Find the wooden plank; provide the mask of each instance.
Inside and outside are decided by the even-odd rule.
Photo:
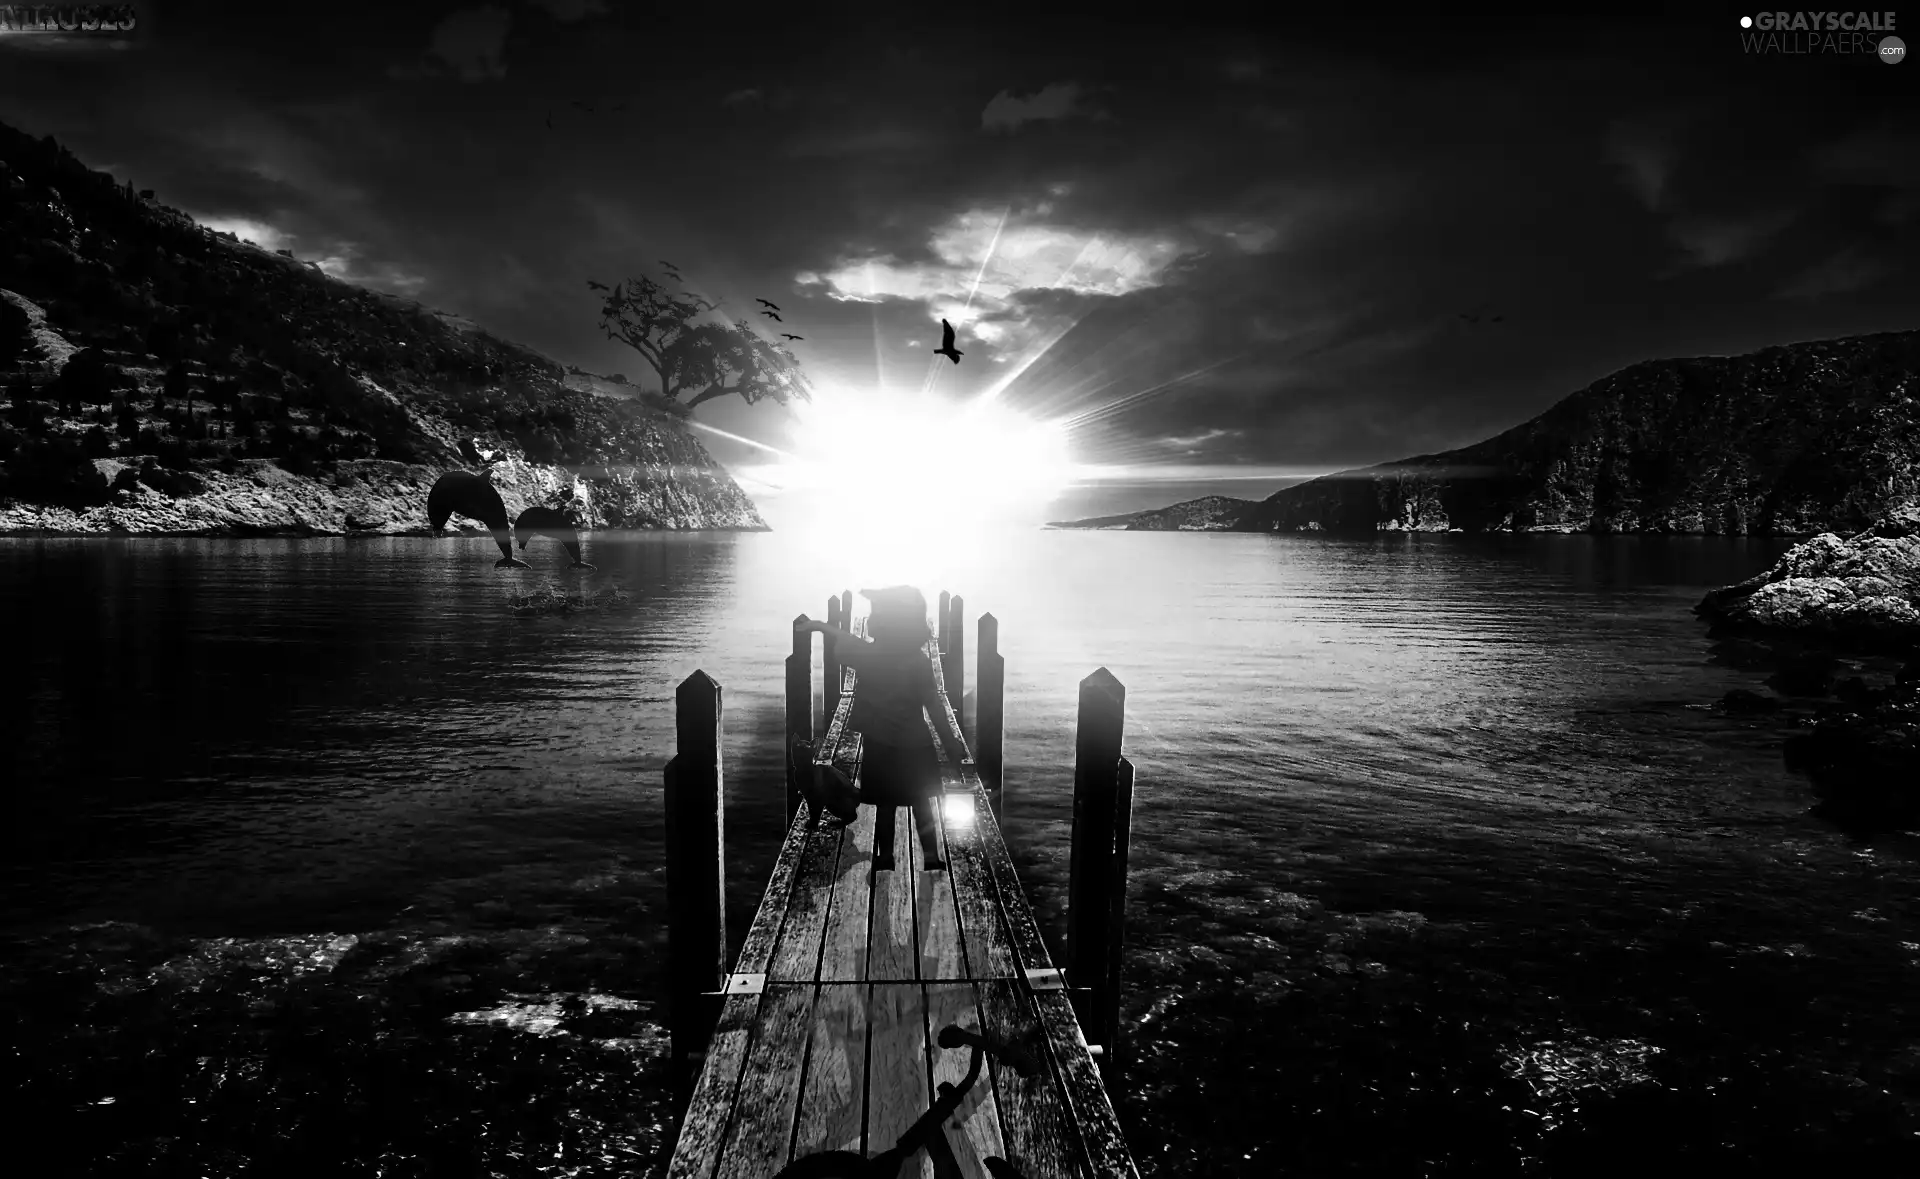
[[[872,874],[872,907],[869,931],[867,977],[874,981],[915,981],[918,977],[918,955],[914,929],[913,870],[917,849],[910,808],[894,808],[892,821],[895,826],[894,856],[896,867],[893,871],[877,871]],[[884,816],[877,814],[876,821],[888,821]]]
[[[794,1144],[794,1157],[837,1150],[864,1152],[867,1053],[867,986],[847,983],[820,984],[814,1008]]]
[[[940,1030],[951,1023],[977,1033],[986,1027],[981,1015],[976,983],[956,982],[925,983],[930,1043],[933,1051],[933,1078],[936,1096],[942,1081],[957,1086],[964,1080],[973,1050],[964,1046],[953,1049],[942,1048],[938,1041]],[[998,1106],[994,1094],[991,1069],[984,1069],[944,1129],[957,1159],[965,1175],[989,1175],[984,1160],[991,1156],[1005,1156]]]
[[[1071,1111],[1060,1088],[1047,1037],[1023,991],[1023,984],[1012,980],[988,980],[977,983],[986,1034],[996,1040],[1023,1048],[1043,1065],[1040,1075],[1024,1077],[1014,1068],[996,1060],[990,1062],[1003,1135],[1004,1157],[1027,1179],[1087,1179],[1080,1161],[1081,1147],[1072,1122]],[[1104,1173],[1095,1172],[1094,1179],[1108,1179]]]
[[[942,825],[950,893],[954,897],[965,977],[976,979],[1018,977],[1018,972],[974,819],[975,801],[962,776],[936,741],[942,773]],[[957,804],[948,804],[949,798],[962,800]],[[930,733],[934,723],[928,718]]]
[[[767,971],[768,982],[814,982],[818,975],[828,908],[834,883],[837,858],[841,840],[839,830],[823,810],[817,823],[811,823],[810,836],[795,871],[794,885],[786,906],[786,917]],[[804,804],[800,816],[811,819],[814,813],[810,804]]]
[[[866,1141],[870,1157],[891,1148],[901,1135],[929,1109],[932,1091],[924,990],[915,982],[877,982],[870,985],[867,1020],[869,1043]],[[930,1156],[923,1150],[902,1166],[901,1179],[934,1179]]]
[[[772,1179],[790,1160],[802,1080],[801,1049],[807,1038],[814,995],[814,986],[769,983],[758,1013],[720,1159],[719,1173],[730,1179]]]
[[[1097,1066],[1086,1049],[1088,1045],[1066,993],[1057,990],[1035,993],[1030,997],[1051,1046],[1062,1089],[1092,1173],[1105,1179],[1139,1179]]]
[[[915,855],[916,867],[914,893],[916,930],[919,958],[918,975],[923,980],[963,979],[969,977],[962,948],[956,901],[950,871],[928,871],[922,865],[922,853],[916,840]],[[937,828],[943,828],[945,820],[938,810],[944,800],[943,796],[935,798]],[[942,858],[951,864],[942,833]]]
[[[1048,968],[1054,966],[1014,868],[982,786],[969,766],[964,772],[975,801],[974,824],[1015,956],[1017,969],[1025,970]]]
[[[764,994],[731,996],[724,999],[719,1020],[678,1136],[666,1179],[715,1179],[724,1135],[746,1060],[750,1032]]]
[[[876,808],[861,805],[854,823],[842,829],[836,873],[825,934],[819,979],[823,983],[864,981],[867,977],[868,939],[873,889],[872,852]]]
[[[797,871],[812,834],[811,808],[804,807],[793,820],[774,865],[767,887],[735,964],[734,973],[763,973],[767,971],[783,924]]]

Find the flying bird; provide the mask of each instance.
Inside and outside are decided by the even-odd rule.
[[[669,261],[661,260],[659,264],[664,268],[670,271],[676,271],[679,269]]]
[[[779,315],[772,311],[763,311],[761,314],[773,319],[777,322],[784,322]]]
[[[933,350],[936,355],[946,356],[957,366],[963,353],[955,348],[955,330],[947,320],[942,319],[943,341],[941,347]]]
[[[546,116],[545,121],[545,125],[549,131],[553,130],[553,126],[551,116],[551,112],[549,111]]]
[[[781,333],[783,339],[795,341],[799,341],[804,339],[804,337],[798,335],[787,333]]]
[[[780,310],[778,306],[770,301],[763,298],[755,300],[759,303],[776,312]]]
[[[571,105],[590,113],[594,113],[596,108],[590,104],[577,100],[573,100]]]

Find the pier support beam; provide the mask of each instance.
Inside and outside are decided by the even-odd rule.
[[[1102,1047],[1102,1069],[1110,1069],[1116,1054],[1121,929],[1125,902],[1126,848],[1133,780],[1132,767],[1121,756],[1126,688],[1102,666],[1080,683],[1075,753],[1073,829],[1070,864],[1068,927],[1069,972],[1076,1015],[1087,1038]]]
[[[965,637],[964,632],[964,601],[957,593],[950,598],[945,629],[946,640],[942,645],[942,673],[946,692],[956,715],[956,720],[964,722],[965,705],[964,668]]]
[[[943,589],[939,596],[936,614],[937,645],[943,657],[949,646],[949,631],[951,594]],[[943,661],[943,672],[946,667]]]
[[[718,1000],[709,993],[722,990],[727,973],[725,917],[722,687],[702,671],[694,671],[676,691],[677,752],[665,768],[665,831],[668,874],[669,929],[668,1002],[672,1064],[676,1083],[685,1089],[696,1074],[695,1057],[705,1051],[718,1011]]]
[[[786,661],[786,697],[787,735],[786,748],[790,750],[796,738],[809,742],[814,738],[812,687],[812,650],[811,633],[803,629],[805,614],[794,619],[792,650]],[[798,767],[791,756],[786,756],[786,818],[789,826],[798,812],[803,796]]]
[[[824,724],[829,724],[838,704],[842,677],[836,651],[836,643],[832,635],[823,635],[823,702]],[[843,616],[841,596],[829,596],[827,620],[830,625],[845,630],[850,630],[851,620]]]
[[[978,621],[976,718],[973,749],[977,769],[996,815],[1003,815],[1003,743],[1005,664],[998,650],[998,620],[992,613],[984,613]]]

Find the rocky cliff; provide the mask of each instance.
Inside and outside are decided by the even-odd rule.
[[[1257,505],[1254,501],[1222,496],[1207,496],[1178,503],[1163,509],[1047,524],[1048,528],[1159,531],[1218,531],[1232,529],[1241,517]]]
[[[0,434],[0,532],[265,533],[409,532],[426,530],[425,493],[439,473],[471,465],[471,442],[509,454],[493,475],[511,510],[569,497],[589,528],[765,529],[753,504],[691,434],[683,409],[618,379],[581,373],[448,314],[336,280],[316,265],[219,234],[83,165],[57,144],[0,125],[0,363],[8,400]]]
[[[1527,423],[1465,448],[1332,475],[1282,489],[1234,518],[1231,528],[1246,531],[1511,531],[1789,535],[1855,531],[1920,488],[1920,332],[1899,332],[1771,347],[1745,356],[1659,360],[1636,364],[1575,393]]]

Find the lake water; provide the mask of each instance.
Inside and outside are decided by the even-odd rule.
[[[1126,753],[1137,765],[1120,1113],[1144,1175],[1575,1173],[1646,1161],[1651,1137],[1688,1165],[1887,1159],[1920,1141],[1920,929],[1913,921],[1920,857],[1907,837],[1853,838],[1806,814],[1808,790],[1780,766],[1779,743],[1804,710],[1745,720],[1702,707],[1765,676],[1721,660],[1688,609],[1704,591],[1764,569],[1785,542],[1699,538],[1269,536],[1025,532],[997,533],[945,554],[788,532],[593,538],[594,584],[628,592],[624,610],[515,620],[504,595],[566,576],[558,549],[536,544],[531,572],[494,570],[489,540],[0,540],[0,594],[16,628],[5,705],[14,774],[0,904],[9,950],[11,1101],[83,1145],[84,1171],[135,1173],[157,1156],[196,1174],[247,1173],[247,1161],[327,1157],[336,1174],[627,1174],[648,1165],[665,1107],[652,1009],[665,937],[660,770],[672,751],[672,689],[698,667],[725,689],[731,933],[743,936],[781,835],[781,670],[793,617],[891,570],[966,596],[969,630],[981,609],[998,616],[1007,666],[1007,836],[1049,939],[1062,958],[1076,682],[1103,665],[1127,686]],[[591,1042],[461,1014],[561,992],[630,999],[629,1027]],[[502,1130],[500,1086],[533,1058],[566,1099],[513,1080],[582,1123],[563,1133],[530,1116]],[[413,1071],[446,1090],[438,1107],[401,1117],[394,1080]],[[449,1015],[496,1039],[449,1066],[428,1041],[465,1034]]]

